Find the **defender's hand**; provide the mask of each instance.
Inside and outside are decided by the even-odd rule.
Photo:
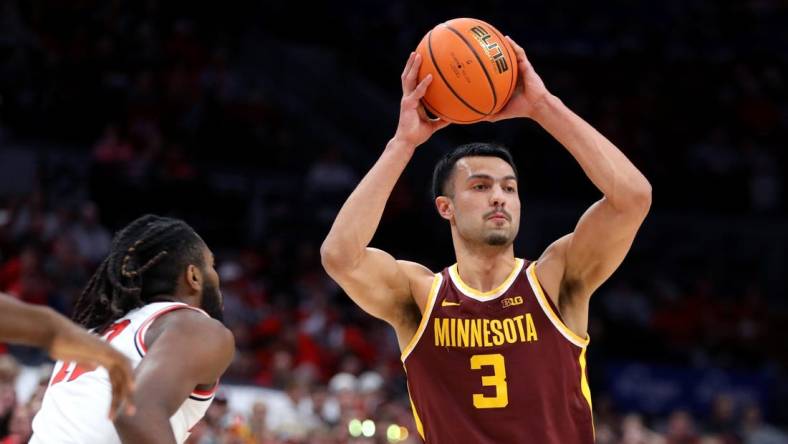
[[[64,319],[57,324],[54,338],[48,350],[52,358],[66,362],[73,361],[83,368],[92,370],[99,366],[105,367],[108,372],[112,388],[112,400],[109,415],[113,419],[117,414],[121,404],[125,402],[124,413],[128,415],[134,415],[135,409],[131,401],[131,395],[134,389],[134,376],[129,360],[121,353],[105,342]]]
[[[497,113],[486,118],[484,120],[492,122],[513,118],[526,117],[533,118],[536,107],[546,98],[550,95],[543,82],[530,63],[523,48],[518,45],[514,40],[507,36],[506,38],[514,50],[517,58],[518,70],[518,79],[516,87],[511,97],[506,106]]]
[[[401,101],[400,116],[395,138],[415,147],[427,141],[433,133],[447,126],[450,123],[440,119],[429,119],[420,101],[432,80],[432,75],[427,75],[421,82],[417,82],[418,72],[422,61],[420,55],[412,51],[401,76],[403,95]]]

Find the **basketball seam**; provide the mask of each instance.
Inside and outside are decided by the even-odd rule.
[[[493,96],[493,105],[490,111],[484,115],[490,115],[492,111],[494,111],[497,105],[497,94],[493,83],[490,75],[481,59],[479,55],[471,44],[465,38],[460,32],[448,25],[443,25],[455,34],[462,40],[475,56],[487,79]]]
[[[425,97],[421,99],[423,105],[432,113],[438,117],[445,120],[449,121],[453,121],[453,123],[474,123],[478,120],[464,120],[453,118],[449,119],[447,116],[443,116],[441,113],[437,112],[436,108],[428,102]]]
[[[509,45],[507,41],[505,45],[504,43],[505,38],[501,36],[501,35],[494,27],[490,26],[492,32],[494,32],[499,39],[507,54],[509,62],[512,63],[512,67],[510,75],[510,85],[508,91],[507,97],[511,97],[511,95],[516,85],[516,81],[515,70],[518,69],[518,62],[516,57],[512,59],[509,49]]]
[[[489,115],[489,113],[484,113],[478,110],[465,101],[452,87],[443,74],[436,60],[432,51],[431,41],[431,37],[432,31],[429,32],[427,41],[428,45],[428,50],[430,57],[437,72],[447,87],[454,96],[459,100],[468,108],[472,111],[484,116]]]

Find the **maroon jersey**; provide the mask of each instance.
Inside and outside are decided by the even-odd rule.
[[[541,287],[535,274],[535,264],[517,258],[515,268],[507,279],[496,289],[486,292],[476,291],[461,281],[455,265],[436,275],[417,333],[402,353],[414,415],[419,433],[428,444],[457,443],[486,443],[585,444],[594,442],[590,388],[587,383],[585,352],[589,341],[572,332],[563,322],[557,309]]]

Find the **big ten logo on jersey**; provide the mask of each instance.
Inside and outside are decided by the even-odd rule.
[[[470,29],[476,39],[482,47],[486,54],[495,64],[499,74],[506,72],[509,68],[509,67],[501,46],[495,42],[491,43],[487,41],[492,37],[482,26],[475,26]]]
[[[507,308],[509,307],[523,304],[523,297],[521,296],[514,296],[516,297],[511,297],[502,299],[501,304],[502,302],[502,308]]]
[[[83,374],[94,370],[94,368],[85,367],[75,362],[63,362],[61,367],[52,379],[50,386],[54,385],[65,380],[67,382],[73,381]],[[123,331],[132,322],[127,319],[111,325],[102,335],[102,339],[109,343]]]

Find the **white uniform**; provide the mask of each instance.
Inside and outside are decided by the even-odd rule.
[[[29,444],[120,444],[120,439],[113,424],[108,417],[111,400],[111,386],[107,371],[102,367],[92,371],[85,371],[71,362],[58,361],[53,370],[53,374],[43,400],[42,406],[32,423],[34,434]],[[192,309],[206,313],[185,303],[167,302],[156,302],[131,311],[112,325],[102,338],[130,359],[133,368],[138,366],[147,350],[144,340],[146,331],[156,318],[166,313],[180,309]],[[190,429],[203,417],[213,398],[215,388],[210,391],[193,391],[170,419],[171,425],[177,442],[182,443],[188,438]]]

